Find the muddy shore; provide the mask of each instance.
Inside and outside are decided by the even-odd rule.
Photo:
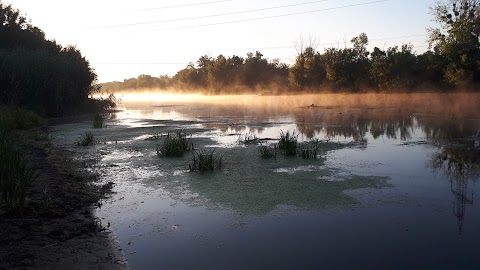
[[[27,196],[27,207],[20,213],[10,213],[0,208],[0,269],[128,269],[128,265],[113,235],[108,228],[108,224],[103,224],[92,213],[93,208],[101,206],[101,200],[111,194],[111,184],[102,185],[96,184],[97,176],[83,172],[79,169],[82,165],[70,158],[67,149],[63,149],[53,146],[47,141],[26,140],[27,159],[36,169],[37,175]],[[30,137],[32,130],[26,134],[21,134],[22,137]]]

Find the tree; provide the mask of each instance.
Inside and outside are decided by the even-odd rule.
[[[107,105],[108,102],[99,102],[93,101],[89,97],[99,89],[96,83],[97,76],[87,60],[75,46],[62,47],[54,41],[46,40],[43,31],[33,25],[17,10],[0,2],[0,104],[6,104],[14,106],[22,106],[30,108],[43,115],[50,116],[58,116],[63,114],[80,112],[100,106]]]
[[[305,50],[297,55],[295,63],[290,69],[289,76],[289,81],[291,85],[300,89],[307,87],[319,87],[322,83],[325,78],[325,67],[322,65],[321,56],[313,47],[306,47]]]
[[[367,34],[363,33],[356,37],[352,38],[351,42],[354,48],[337,49],[335,48],[329,48],[325,50],[326,70],[326,77],[332,84],[335,88],[349,88],[356,91],[360,90],[364,87],[369,85],[369,76],[370,62],[368,57],[369,53],[366,48],[368,44],[368,39]]]
[[[439,28],[429,29],[429,42],[435,53],[444,56],[447,61],[444,71],[444,79],[449,83],[453,85],[465,85],[476,81],[480,81],[480,69],[479,65],[480,57],[480,45],[479,41],[480,31],[480,13],[479,8],[480,0],[444,0],[431,7],[431,12],[436,22],[439,23]]]

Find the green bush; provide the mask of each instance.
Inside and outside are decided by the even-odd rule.
[[[33,112],[29,110],[21,108],[5,107],[0,107],[0,128],[7,131],[14,130],[22,130],[34,128],[39,127],[45,125],[45,120]]]

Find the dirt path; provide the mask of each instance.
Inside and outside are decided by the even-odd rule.
[[[27,207],[22,214],[10,214],[0,208],[0,270],[7,269],[129,269],[126,261],[113,236],[103,224],[92,215],[92,206],[98,206],[102,198],[111,193],[111,185],[100,186],[93,184],[97,178],[80,171],[78,165],[68,155],[66,150],[44,145],[46,142],[29,142],[27,146],[28,160],[37,167],[38,176],[34,181],[28,195]]]

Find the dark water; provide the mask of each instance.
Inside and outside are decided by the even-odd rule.
[[[132,269],[437,269],[480,269],[480,213],[477,205],[480,158],[480,96],[472,94],[422,95],[347,95],[271,97],[219,97],[195,100],[191,97],[169,101],[157,97],[145,102],[124,102],[121,106],[124,110],[110,117],[107,128],[94,130],[89,122],[56,126],[54,132],[57,142],[70,146],[86,131],[92,131],[101,144],[91,147],[70,147],[74,156],[84,162],[86,169],[100,174],[104,182],[114,181],[116,193],[96,211],[104,224],[110,224],[120,243]],[[190,134],[197,149],[213,149],[223,157],[225,167],[219,172],[201,174],[188,172],[191,153],[182,158],[161,158],[156,155],[156,147],[163,141],[147,139],[180,129]],[[319,138],[326,146],[319,159],[311,160],[280,155],[276,159],[264,160],[258,156],[257,146],[238,143],[240,137],[251,134],[264,139],[276,139],[281,131],[298,131],[300,145]]]

